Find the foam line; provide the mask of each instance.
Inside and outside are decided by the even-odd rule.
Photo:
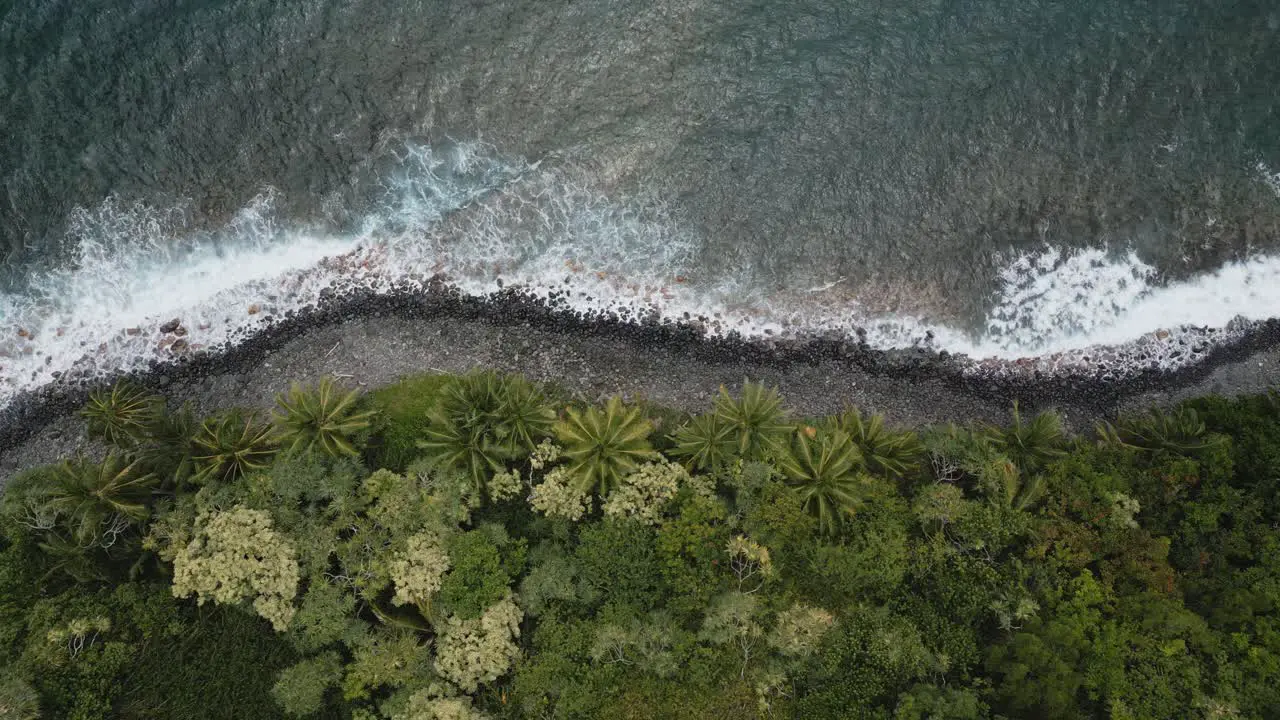
[[[745,273],[712,279],[699,277],[695,259],[701,242],[660,206],[604,196],[579,182],[572,167],[547,168],[504,158],[478,143],[447,148],[408,147],[381,180],[384,190],[367,215],[344,232],[303,227],[278,216],[274,195],[267,191],[215,230],[192,228],[182,208],[161,209],[109,200],[96,209],[76,211],[69,225],[76,261],[32,279],[26,291],[0,296],[0,407],[16,394],[67,375],[91,378],[218,345],[269,325],[287,311],[323,302],[326,291],[362,288],[380,292],[407,286],[424,288],[428,279],[443,274],[462,291],[480,296],[514,285],[585,311],[609,311],[632,317],[694,318],[708,334],[740,333],[749,337],[777,337],[806,332],[860,333],[871,346],[883,349],[923,346],[969,356],[976,372],[1022,365],[1055,372],[1107,356],[1113,364],[1153,360],[1172,370],[1192,357],[1178,350],[1180,337],[1200,337],[1198,328],[1232,326],[1280,315],[1280,257],[1255,257],[1186,281],[1161,285],[1154,269],[1129,252],[1043,250],[1009,258],[981,337],[909,316],[880,316],[863,309],[848,281],[840,277],[780,296]],[[181,319],[181,336],[158,331],[171,318]]]

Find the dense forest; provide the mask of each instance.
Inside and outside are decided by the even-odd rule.
[[[95,392],[81,414],[103,453],[21,472],[4,490],[0,512],[0,718],[333,718],[411,720],[486,718],[929,718],[1268,718],[1280,711],[1280,395],[1199,399],[1171,409],[1111,419],[1087,433],[1069,434],[1057,415],[1012,413],[1004,427],[948,425],[903,432],[853,408],[833,418],[797,417],[774,391],[748,382],[695,417],[640,401],[592,403],[514,375],[420,376],[362,395],[326,382],[289,391],[271,414],[233,409],[205,418],[127,383]]]

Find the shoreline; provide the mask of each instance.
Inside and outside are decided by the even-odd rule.
[[[291,381],[309,382],[333,374],[343,383],[366,391],[416,372],[462,372],[479,367],[522,373],[533,380],[555,382],[591,398],[619,393],[690,411],[706,409],[720,384],[736,387],[746,376],[778,387],[790,409],[801,415],[836,412],[846,403],[884,414],[891,425],[914,426],[950,421],[1001,422],[1016,399],[1028,410],[1057,407],[1070,426],[1080,428],[1124,408],[1169,404],[1193,395],[1259,392],[1280,379],[1280,320],[1257,323],[1239,339],[1207,350],[1200,362],[1174,370],[1142,369],[1117,379],[1105,365],[1082,372],[1048,375],[1033,369],[1017,372],[972,372],[969,360],[927,349],[875,350],[853,339],[825,336],[759,340],[703,335],[693,323],[626,319],[613,315],[576,313],[553,298],[549,303],[515,289],[480,299],[437,282],[429,292],[378,294],[356,291],[289,315],[275,325],[171,364],[158,363],[129,377],[177,402],[190,400],[201,413],[233,405],[268,408]],[[87,449],[75,416],[89,389],[66,381],[22,394],[0,412],[0,479],[21,468]]]

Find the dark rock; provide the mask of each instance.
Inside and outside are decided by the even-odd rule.
[[[175,318],[159,326],[159,331],[162,333],[171,333],[179,328],[181,322],[180,318]]]

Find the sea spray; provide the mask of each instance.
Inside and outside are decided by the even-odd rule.
[[[193,227],[183,207],[156,208],[109,199],[97,208],[76,210],[69,222],[77,262],[31,279],[26,291],[0,296],[0,402],[69,373],[90,379],[217,346],[268,326],[289,311],[322,303],[332,292],[426,290],[429,280],[444,280],[465,293],[482,296],[513,286],[580,311],[605,311],[630,319],[692,320],[704,333],[764,338],[824,332],[860,338],[876,349],[923,347],[967,355],[975,371],[1001,372],[1013,367],[1058,372],[1087,367],[1105,356],[1117,372],[1125,365],[1173,368],[1196,359],[1185,345],[1206,343],[1201,328],[1272,317],[1280,306],[1280,258],[1258,256],[1185,281],[1162,284],[1153,269],[1128,250],[1083,249],[1069,252],[1050,247],[1008,258],[982,332],[974,333],[921,317],[877,311],[868,290],[838,279],[795,291],[781,290],[748,271],[706,277],[696,263],[702,240],[674,212],[657,201],[607,195],[592,188],[591,173],[569,164],[542,164],[504,157],[485,145],[461,143],[437,148],[410,144],[377,174],[367,212],[338,226],[300,223],[280,214],[277,195],[266,190],[219,228]],[[180,343],[159,325],[180,317],[184,333]],[[1233,333],[1214,333],[1214,341],[1231,338]]]

